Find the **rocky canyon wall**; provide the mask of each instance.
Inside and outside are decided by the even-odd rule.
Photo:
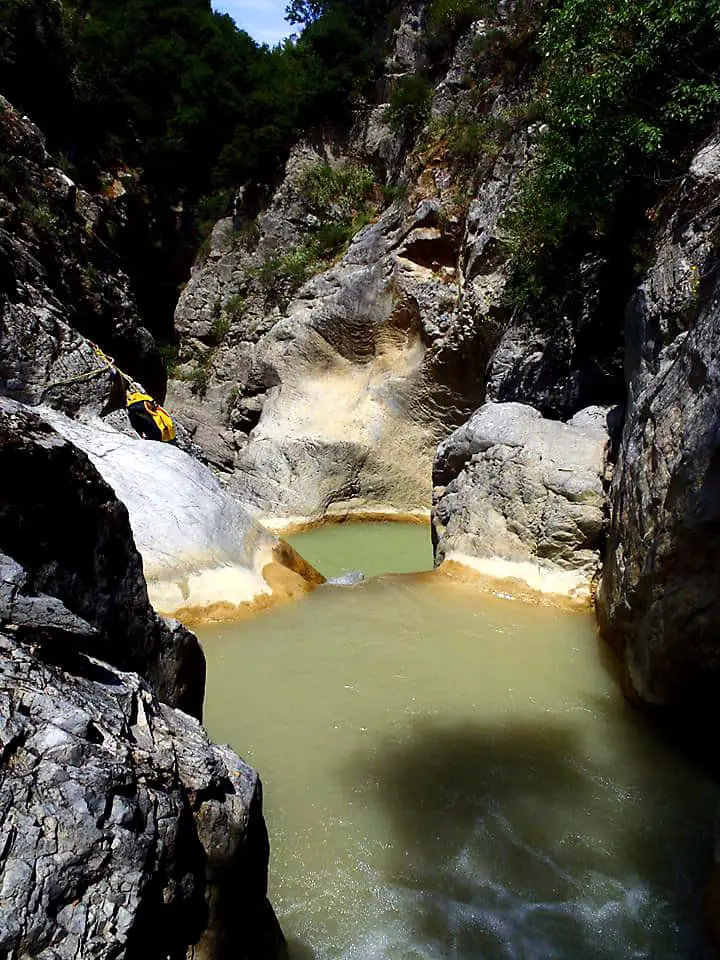
[[[697,154],[675,197],[668,203],[658,229],[656,258],[628,308],[626,363],[628,394],[624,430],[611,493],[612,522],[598,604],[602,632],[623,656],[632,686],[644,702],[687,710],[714,710],[720,666],[720,596],[718,589],[720,494],[718,471],[720,453],[719,304],[717,237],[719,220],[720,140],[713,136]]]
[[[162,545],[163,529],[186,530],[184,568],[169,572],[174,587],[206,563],[228,565],[230,546],[215,532],[187,521],[188,489],[200,500],[205,486],[218,511],[234,507],[206,469],[181,450],[143,442],[130,427],[115,374],[94,344],[159,396],[164,388],[164,365],[150,335],[140,324],[127,280],[97,232],[108,207],[103,197],[90,196],[55,165],[33,123],[0,98],[0,491],[0,811],[0,952],[3,956],[175,958],[276,957],[283,952],[283,939],[266,896],[268,848],[258,775],[229,749],[212,745],[199,724],[204,698],[205,662],[196,637],[178,622],[161,618],[151,604],[143,568]],[[270,592],[262,573],[272,567],[273,583],[287,590],[289,577],[274,575],[297,561],[281,544],[237,513],[232,548],[244,576],[258,560],[257,585]],[[157,455],[169,455],[176,469],[157,470]],[[124,462],[108,470],[117,449],[126,453]],[[100,467],[99,473],[81,448],[85,444]],[[46,419],[65,427],[66,439]]]

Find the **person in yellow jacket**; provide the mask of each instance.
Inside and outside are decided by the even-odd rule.
[[[130,385],[127,390],[126,401],[128,415],[131,423],[135,430],[145,439],[174,443],[176,437],[176,431],[171,417],[150,395],[140,392],[134,385]]]

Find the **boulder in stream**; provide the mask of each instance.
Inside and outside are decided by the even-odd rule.
[[[434,471],[433,533],[436,565],[454,561],[493,578],[522,580],[533,589],[587,600],[592,582],[598,571],[605,527],[605,481],[607,468],[608,420],[614,417],[608,408],[586,408],[566,423],[544,419],[538,410],[520,403],[487,403],[438,447]]]

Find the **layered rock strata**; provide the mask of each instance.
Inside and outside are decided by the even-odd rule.
[[[599,568],[606,524],[605,490],[608,474],[608,418],[613,414],[605,408],[589,408],[576,414],[567,424],[544,419],[536,409],[520,403],[486,404],[438,447],[434,470],[433,534],[436,564],[459,563],[493,579],[516,579],[536,590],[587,600]]]
[[[720,672],[720,594],[718,587],[720,500],[720,292],[718,281],[717,231],[720,224],[720,138],[712,137],[696,155],[678,195],[668,207],[658,235],[656,259],[627,311],[627,346],[628,408],[612,492],[612,520],[605,571],[597,601],[602,631],[621,654],[634,690],[646,703],[692,710],[715,710]]]
[[[266,897],[268,841],[261,809],[261,788],[257,774],[228,748],[211,745],[197,720],[160,702],[141,679],[83,654],[71,655],[78,635],[54,622],[50,631],[39,624],[22,631],[22,643],[12,622],[0,627],[0,953],[7,957],[36,957],[45,960],[111,960],[182,960],[188,950],[199,960],[275,958],[282,953],[282,937]]]

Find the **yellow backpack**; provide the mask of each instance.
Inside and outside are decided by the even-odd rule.
[[[149,395],[138,392],[131,392],[127,394],[127,405],[128,407],[137,402],[143,402],[145,409],[154,421],[161,434],[161,440],[164,442],[172,442],[176,437],[176,431],[172,419],[168,413]]]

